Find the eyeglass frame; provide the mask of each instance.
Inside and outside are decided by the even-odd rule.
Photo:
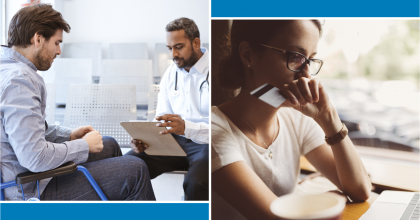
[[[305,65],[302,65],[300,69],[298,70],[293,70],[289,68],[289,59],[291,54],[297,54],[303,56],[305,59],[305,64],[309,64],[310,66],[310,61],[316,60],[321,62],[321,64],[318,70],[315,74],[310,74],[313,76],[317,75],[320,71],[323,65],[323,60],[319,59],[309,59],[304,55],[298,52],[291,51],[287,51],[282,49],[277,48],[263,44],[259,44],[264,47],[280,51],[281,52],[284,54],[289,53],[289,56],[287,58],[287,65],[286,65],[288,69],[294,72],[299,72],[303,69]]]

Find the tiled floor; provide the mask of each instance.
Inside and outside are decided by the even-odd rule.
[[[183,185],[184,175],[182,174],[167,174],[165,173],[152,180],[152,184],[157,201],[183,201],[184,196]]]
[[[180,174],[164,173],[151,181],[157,201],[183,201],[184,196],[183,185],[184,175]],[[131,148],[122,148],[122,152],[123,154],[127,153],[130,149]]]

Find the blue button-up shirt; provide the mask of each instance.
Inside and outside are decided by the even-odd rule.
[[[35,65],[24,56],[12,49],[2,46],[0,49],[0,104],[1,134],[0,138],[1,156],[1,175],[3,183],[14,180],[17,174],[28,171],[39,172],[50,170],[70,161],[77,163],[82,163],[86,161],[88,157],[89,147],[85,140],[81,139],[70,141],[71,129],[53,125],[46,126],[45,120],[46,116],[45,112],[47,95],[45,84],[42,77],[38,74]],[[20,186],[10,187],[5,189],[5,196],[6,200],[22,200],[22,195]],[[23,184],[25,198],[34,197],[38,196],[36,182]],[[41,195],[50,179],[45,179],[40,181],[39,185]]]

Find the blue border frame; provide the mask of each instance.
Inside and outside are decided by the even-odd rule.
[[[302,0],[298,1],[284,0],[261,0],[257,1],[253,0],[211,0],[211,17],[419,17],[419,0],[402,0],[398,1],[384,0],[324,0],[316,1]]]
[[[209,219],[209,203],[44,203],[29,202],[25,203],[0,203],[1,215],[1,219],[8,219],[55,220],[76,220],[113,219],[123,219],[127,220],[142,219],[149,219],[194,220]]]

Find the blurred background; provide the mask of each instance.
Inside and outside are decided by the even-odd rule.
[[[317,58],[322,59],[325,63],[317,76],[326,87],[332,103],[336,107],[341,119],[349,129],[349,136],[355,145],[376,187],[383,189],[394,189],[419,191],[419,146],[420,142],[419,117],[420,96],[419,89],[420,60],[419,53],[419,20],[396,19],[355,19],[330,19],[322,20],[323,26],[323,34],[319,42]],[[232,21],[228,20],[212,20],[212,105],[218,105],[226,101],[231,95],[220,88],[215,77],[219,61],[223,54],[222,49]]]
[[[0,0],[0,45],[7,45],[7,34],[10,21],[17,11],[21,8],[32,4],[47,3],[52,5],[55,10],[59,11],[71,27],[70,33],[64,33],[63,40],[61,46],[62,54],[56,58],[51,68],[47,71],[38,73],[42,75],[46,84],[48,93],[46,114],[48,123],[74,128],[84,124],[90,124],[102,134],[115,137],[125,154],[130,150],[129,143],[130,137],[120,125],[121,121],[135,120],[149,121],[154,118],[160,79],[166,70],[173,62],[166,46],[166,33],[165,28],[168,23],[180,17],[186,17],[194,20],[199,29],[202,47],[209,48],[209,0],[152,1],[122,0],[117,1],[106,0]],[[152,181],[157,200],[178,201],[185,199],[182,185],[185,171],[176,173],[165,173]],[[91,105],[95,102],[101,103],[100,108]],[[79,106],[79,111],[74,111],[71,105]],[[125,86],[108,86],[119,84]]]
[[[419,107],[420,103],[419,86],[419,72],[420,66],[419,47],[419,20],[325,20],[324,33],[319,43],[319,58],[326,62],[318,76],[327,87],[333,103],[340,114],[341,118],[351,130],[350,136],[355,144],[419,153]]]

